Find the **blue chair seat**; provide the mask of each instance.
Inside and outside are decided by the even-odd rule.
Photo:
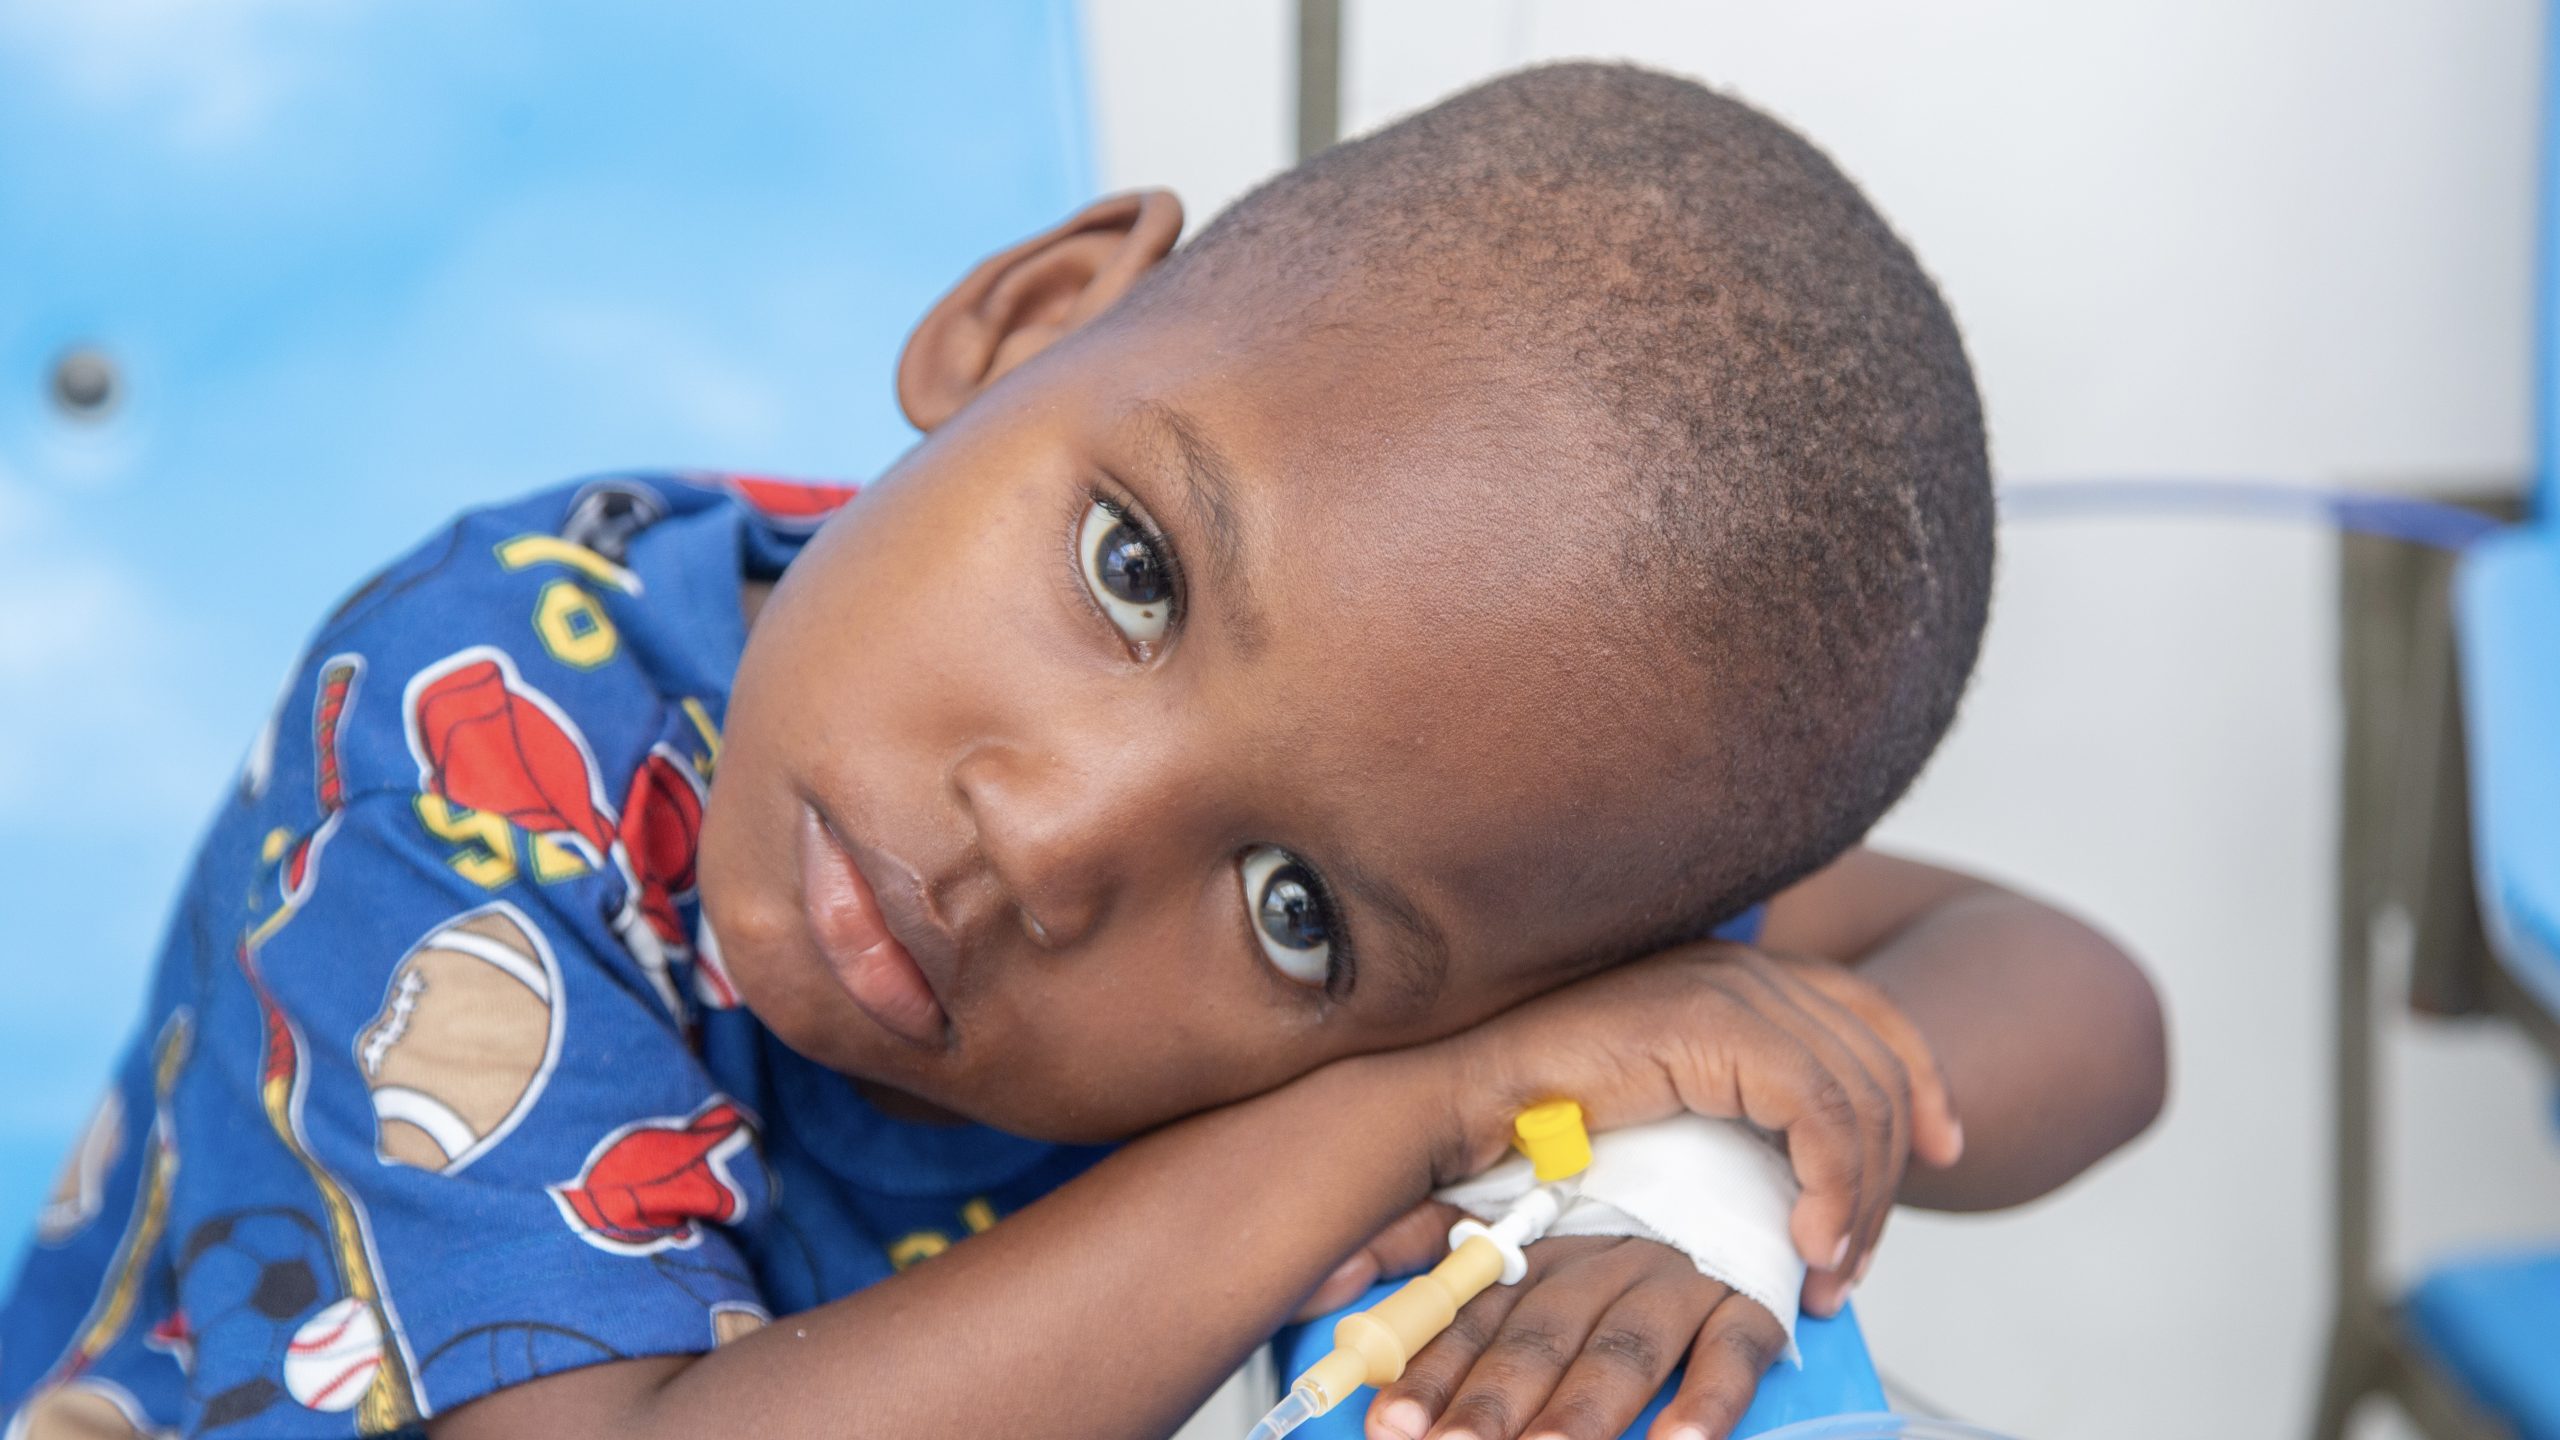
[[[2475,863],[2482,913],[2500,962],[2548,1009],[2560,1014],[2560,522],[2548,521],[2494,535],[2466,553],[2455,584],[2474,831]]]
[[[2426,1276],[2405,1302],[2404,1321],[2418,1343],[2488,1412],[2503,1418],[2521,1440],[2560,1440],[2560,1250],[2549,1253],[2490,1257],[2448,1265]]]
[[[1885,1411],[1889,1406],[1852,1309],[1828,1320],[1805,1319],[1798,1325],[1798,1346],[1804,1363],[1800,1369],[1782,1362],[1771,1369],[1733,1435],[1739,1440],[1804,1420]],[[1394,1290],[1396,1282],[1380,1285],[1342,1312],[1282,1332],[1274,1348],[1284,1385],[1330,1350],[1333,1322],[1341,1314],[1376,1303]],[[1372,1392],[1364,1389],[1295,1433],[1295,1440],[1360,1440]],[[1675,1390],[1681,1373],[1677,1372],[1626,1433],[1630,1440],[1640,1440]]]

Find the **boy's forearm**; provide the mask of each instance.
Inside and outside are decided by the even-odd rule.
[[[1861,849],[1782,895],[1772,906],[1764,942],[1774,949],[1817,955],[1854,965],[1916,1023],[1936,1054],[1966,1135],[1962,1162],[1949,1170],[1911,1169],[1900,1192],[1906,1202],[1940,1209],[1979,1210],[2020,1203],[2053,1190],[2141,1132],[2161,1110],[2167,1081],[2165,1026],[2157,996],[2136,961],[2102,935],[2058,910],[1963,874]]]
[[[705,1356],[626,1362],[536,1382],[464,1407],[431,1427],[436,1440],[519,1435],[650,1437],[749,1434],[764,1440],[861,1435],[1124,1437],[1170,1433],[1337,1262],[1429,1191],[1436,1148],[1453,1142],[1436,1093],[1396,1056],[1337,1063],[1273,1093],[1189,1119],[1131,1143],[1076,1180],[983,1234],[875,1287],[779,1322]]]
[[[2055,1189],[2143,1131],[2160,1112],[2166,1087],[2166,1032],[2157,996],[2135,962],[2102,935],[2056,910],[1987,885],[1941,903],[1853,963],[1904,1010],[1935,1048],[1966,1134],[1961,1163],[1945,1171],[1914,1167],[1900,1191],[1906,1203],[1947,1210],[1981,1210],[2022,1203]]]

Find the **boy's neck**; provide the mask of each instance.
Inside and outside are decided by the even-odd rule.
[[[941,1126],[958,1126],[970,1123],[966,1117],[935,1105],[911,1094],[866,1080],[856,1080],[855,1090],[878,1111],[896,1119]]]

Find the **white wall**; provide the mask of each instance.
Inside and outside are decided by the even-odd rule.
[[[1365,128],[1500,68],[1565,54],[1633,57],[1727,85],[1802,127],[1865,184],[1940,278],[1971,338],[2002,471],[2012,477],[2219,475],[2364,482],[2518,473],[2528,459],[2528,321],[2541,7],[2519,0],[2165,0],[2099,6],[1839,0],[1821,5],[1688,0],[1348,0],[1350,125]],[[2333,550],[2318,535],[2217,523],[2068,521],[2011,527],[1985,667],[1957,734],[1884,838],[2064,899],[2124,938],[2155,967],[2177,1027],[2177,1089],[2167,1121],[2125,1155],[2049,1202],[1992,1219],[1901,1218],[1860,1303],[1887,1371],[1959,1414],[2041,1440],[2294,1434],[2306,1420],[2324,1317],[2327,1014],[2335,753]],[[1108,183],[1174,183],[1202,216],[1287,159],[1291,10],[1284,1],[1087,0]],[[2406,1262],[2475,1240],[2560,1230],[2560,1145],[2548,1127],[2550,1082],[2513,1043],[2429,1030],[2396,1052],[2394,1254]]]

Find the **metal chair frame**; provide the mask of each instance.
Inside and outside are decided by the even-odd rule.
[[[2376,1126],[2380,1078],[2377,985],[2405,976],[2405,1003],[2420,1013],[2453,1018],[2492,1018],[2516,1025],[2560,1066],[2560,1023],[2495,960],[2482,926],[2473,871],[2466,763],[2450,594],[2454,556],[2350,535],[2341,548],[2341,677],[2344,703],[2334,1033],[2333,1321],[2312,1435],[2315,1440],[2340,1440],[2357,1405],[2370,1395],[2388,1396],[2431,1440],[2509,1440],[2511,1429],[2479,1407],[2418,1345],[2376,1270],[2381,1220],[2377,1198],[2382,1149]],[[2512,515],[2516,502],[2509,499],[2483,505]]]

